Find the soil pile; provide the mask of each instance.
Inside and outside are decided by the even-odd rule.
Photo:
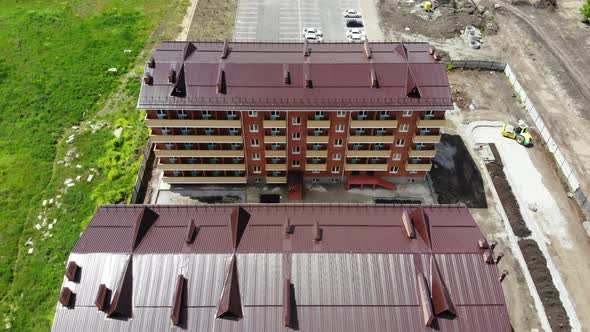
[[[462,203],[471,208],[487,208],[487,204],[485,194],[482,177],[463,141],[459,135],[453,135],[443,134],[440,143],[437,147],[437,154],[433,162],[433,168],[430,174],[434,189],[438,197],[438,204],[453,204]]]

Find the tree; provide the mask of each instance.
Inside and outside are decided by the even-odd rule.
[[[590,0],[586,0],[586,2],[580,9],[580,11],[584,17],[586,21],[588,21],[590,24]]]

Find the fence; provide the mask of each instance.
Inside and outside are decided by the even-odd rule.
[[[136,180],[133,191],[132,196],[130,203],[133,204],[140,204],[144,202],[147,183],[146,173],[146,170],[149,171],[150,167],[148,167],[149,163],[153,162],[154,150],[154,142],[148,141],[145,149],[143,159]]]
[[[495,71],[505,71],[507,64],[499,62],[491,61],[467,60],[454,60],[447,63],[449,65],[455,68],[470,69],[492,70]]]
[[[572,168],[552,136],[549,129],[538,112],[522,86],[517,79],[515,73],[509,65],[506,65],[504,72],[516,93],[520,98],[525,107],[525,108],[532,119],[542,138],[547,145],[548,150],[552,153],[558,166],[566,180],[568,186],[573,193],[581,208],[587,217],[590,217],[590,202],[584,192],[581,190],[578,179],[574,173]]]

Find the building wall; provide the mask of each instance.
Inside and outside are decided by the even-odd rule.
[[[409,179],[422,180],[431,167],[431,161],[435,153],[435,145],[440,139],[440,129],[445,124],[444,111],[415,110],[410,112],[397,111],[207,111],[165,111],[147,110],[147,125],[152,129],[152,138],[156,143],[156,154],[168,182],[185,183],[242,183],[246,182],[285,183],[288,171],[302,171],[305,177],[317,181],[344,181],[347,177],[357,175],[373,175],[397,179],[405,182]]]

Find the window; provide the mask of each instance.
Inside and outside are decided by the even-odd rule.
[[[261,167],[259,166],[254,166],[253,169],[253,173],[261,173]]]
[[[191,176],[195,177],[198,176],[199,176],[199,171],[197,171],[193,170],[192,172],[191,170]]]
[[[193,144],[191,143],[185,143],[184,145],[184,149],[187,150],[191,150],[193,148]]]
[[[181,172],[180,174],[180,171],[176,170],[173,171],[173,176],[176,177],[180,176]]]
[[[209,150],[215,150],[216,148],[216,144],[214,143],[208,143],[207,148]]]
[[[368,112],[366,111],[359,111],[358,113],[358,117],[356,117],[360,120],[364,119],[368,116]]]
[[[236,111],[227,111],[227,118],[231,120],[235,119],[236,117]]]
[[[272,136],[276,136],[280,133],[280,129],[278,128],[271,128],[271,134]]]
[[[344,132],[344,128],[345,128],[344,124],[338,124],[337,126],[336,124],[335,131],[338,132]]]
[[[314,151],[315,150],[321,150],[323,146],[321,143],[314,143],[312,147]]]
[[[292,120],[292,124],[295,125],[300,125],[301,123],[301,117],[293,117]]]
[[[232,143],[231,145],[231,149],[233,150],[237,150],[240,149],[241,145],[240,143]]]
[[[166,150],[172,150],[174,148],[174,144],[172,143],[166,143],[165,148],[166,146]]]
[[[301,150],[300,151],[300,147],[292,147],[292,153],[295,154],[300,154]]]
[[[434,117],[434,111],[432,110],[428,110],[425,115],[425,119],[432,119],[430,118]]]
[[[262,179],[260,178],[256,178],[255,181],[255,183],[261,183],[262,181]]]
[[[334,153],[333,156],[333,160],[341,160],[341,153]]]
[[[209,119],[211,116],[211,112],[209,111],[202,111],[202,118],[205,119]]]
[[[390,173],[396,173],[398,172],[398,168],[397,166],[393,166],[391,167],[390,168]]]
[[[258,147],[259,145],[259,140],[257,139],[251,139],[251,146],[254,147]]]
[[[355,135],[359,136],[364,134],[365,133],[365,129],[363,128],[357,128],[355,131]]]
[[[252,160],[260,160],[260,154],[258,153],[253,153],[252,158]]]
[[[336,139],[334,143],[334,146],[337,147],[342,147],[343,143],[343,140],[341,139]]]
[[[162,135],[169,135],[170,131],[171,130],[167,127],[162,127],[161,130]]]
[[[389,111],[381,111],[380,115],[380,119],[383,120],[387,119],[389,116]]]
[[[238,128],[230,128],[229,130],[229,134],[232,136],[234,136],[238,134],[239,130]]]
[[[340,180],[336,178],[332,178],[331,181],[333,183],[338,183],[339,181]]]
[[[337,166],[333,166],[331,170],[332,173],[339,173],[339,167]]]
[[[399,130],[401,132],[408,132],[409,128],[409,124],[401,124]]]
[[[322,133],[322,129],[320,128],[315,128],[314,131],[314,136],[320,136]]]
[[[324,112],[322,111],[316,111],[315,114],[315,118],[316,120],[320,120],[323,119],[324,115]]]
[[[280,115],[279,111],[271,111],[271,120],[275,120],[279,119]]]
[[[292,167],[300,167],[300,161],[298,160],[293,160],[292,163]]]
[[[258,124],[250,124],[250,132],[257,132],[259,131],[259,127]]]
[[[313,183],[317,183],[319,182],[319,178],[313,178],[312,181]],[[319,173],[319,171],[314,171],[311,173]]]
[[[209,135],[207,136],[213,135],[214,131],[214,129],[212,128],[206,128],[205,131],[205,135]]]
[[[176,113],[178,114],[178,119],[186,119],[187,115],[186,111],[184,110],[180,110]]]
[[[420,135],[426,135],[430,132],[430,128],[422,128],[420,131]]]
[[[257,111],[250,111],[248,112],[250,117],[256,117],[257,115]]]
[[[166,111],[162,110],[158,110],[156,111],[158,119],[162,119],[166,118],[167,114],[166,116]]]
[[[346,111],[338,111],[337,113],[337,117],[345,117],[346,115]]]
[[[295,140],[300,140],[301,138],[301,134],[299,132],[295,132],[292,134],[292,138]]]
[[[169,163],[171,164],[175,164],[177,160],[177,158],[175,157],[169,157]]]
[[[236,164],[241,164],[242,162],[242,158],[240,157],[234,157],[233,159],[233,163]]]
[[[411,117],[413,112],[409,110],[403,112],[403,117]]]
[[[401,153],[394,153],[393,156],[392,160],[401,160]]]
[[[376,150],[382,150],[384,146],[383,143],[376,143],[375,145],[374,143],[373,149]]]
[[[213,158],[209,158],[209,163],[212,164],[218,164],[220,159],[216,157],[211,157]]]
[[[376,132],[377,136],[380,136],[386,134],[387,130],[386,128],[378,128]]]
[[[405,140],[403,139],[398,139],[396,142],[396,146],[399,147],[403,147],[405,144]]]
[[[274,143],[271,145],[271,149],[274,150],[281,150],[281,144],[279,143]]]

